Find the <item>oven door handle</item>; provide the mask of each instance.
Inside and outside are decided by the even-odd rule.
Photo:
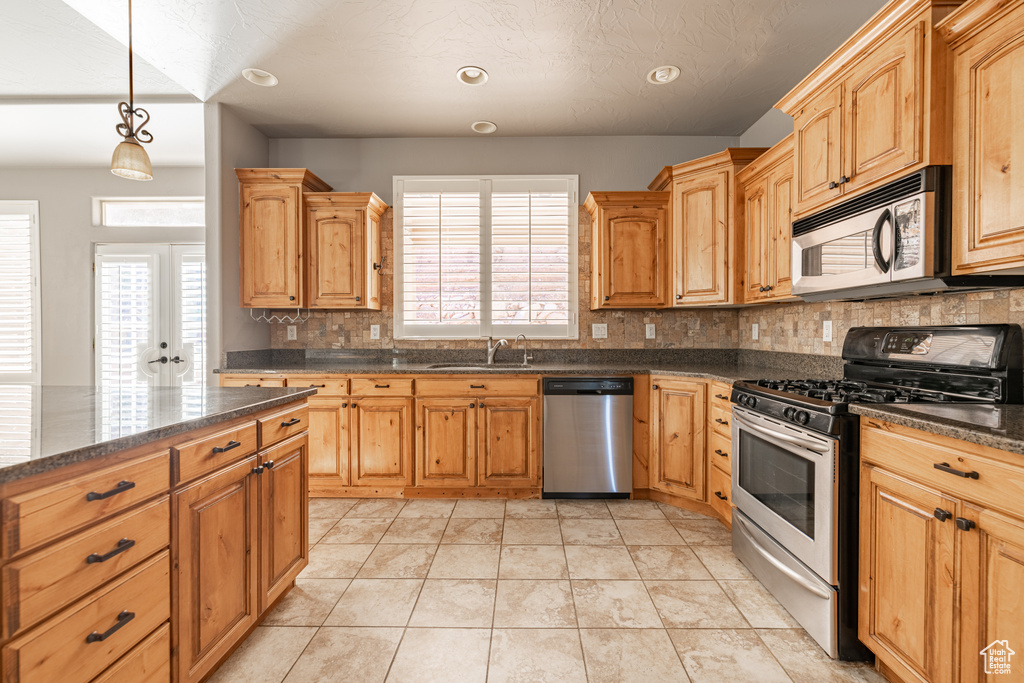
[[[881,246],[881,231],[885,223],[892,221],[892,215],[891,210],[887,208],[878,218],[873,229],[872,240],[872,248],[874,261],[882,273],[888,273],[890,266],[890,261],[886,261],[883,256]]]
[[[778,570],[800,586],[817,596],[826,600],[831,597],[830,593],[824,589],[812,583],[776,558],[765,548],[758,542],[752,533],[748,531],[746,535],[746,539],[751,545],[761,556]],[[746,521],[739,517],[735,517],[734,522],[738,522],[742,525],[746,525]]]
[[[769,430],[754,424],[745,419],[735,410],[733,416],[734,420],[740,424],[745,428],[753,432],[771,439],[774,439],[795,445],[820,454],[827,454],[829,450],[828,445],[820,442],[816,442],[789,435],[776,432]]]

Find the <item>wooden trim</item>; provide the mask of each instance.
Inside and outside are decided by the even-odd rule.
[[[749,182],[752,177],[768,172],[778,165],[785,163],[793,163],[792,155],[794,151],[795,132],[788,135],[775,145],[737,172],[736,177],[737,184],[741,186]]]
[[[769,148],[751,148],[730,147],[721,152],[678,164],[670,167],[666,166],[648,186],[648,190],[661,190],[670,186],[672,181],[692,174],[696,174],[717,169],[720,167],[727,168],[732,166],[748,164],[769,150]]]
[[[277,182],[300,185],[308,191],[317,192],[330,192],[333,188],[306,168],[235,168],[237,179],[243,183],[260,183]]]
[[[667,504],[679,508],[698,513],[717,520],[724,522],[711,505],[707,503],[666,493],[652,489],[634,489],[632,498],[635,500],[650,500]],[[725,525],[731,528],[731,523]]]
[[[967,40],[1001,19],[1006,14],[1024,5],[1024,0],[969,0],[936,24],[935,29],[951,47],[956,47]]]
[[[441,499],[445,498],[458,499],[538,499],[542,497],[542,489],[538,487],[433,487],[426,488],[406,487],[403,491],[403,497],[411,499]]]
[[[383,214],[389,207],[382,199],[372,192],[304,192],[303,197],[307,209],[316,208],[330,208],[335,207],[367,209],[379,215]]]

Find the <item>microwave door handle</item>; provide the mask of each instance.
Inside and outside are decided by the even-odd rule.
[[[828,452],[828,446],[823,444],[780,433],[763,428],[750,422],[734,411],[733,416],[734,420],[749,430],[753,432],[769,438],[789,443],[814,452],[823,454]]]
[[[872,239],[872,250],[875,263],[882,273],[887,273],[890,268],[890,261],[885,260],[882,253],[881,240],[882,229],[884,225],[892,220],[892,214],[890,209],[886,208],[884,212],[878,217],[873,230]]]

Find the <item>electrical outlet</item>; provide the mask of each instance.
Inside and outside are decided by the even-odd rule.
[[[648,323],[646,326],[646,339],[656,339],[656,325],[652,323]]]
[[[607,339],[607,324],[592,324],[592,338],[597,339]]]
[[[752,327],[752,340],[756,342],[759,338],[759,324],[753,322]]]
[[[294,325],[287,325],[287,341],[297,341],[297,327]]]
[[[828,342],[833,342],[833,332],[832,321],[823,321],[823,341]]]
[[[380,340],[380,325],[370,325],[370,340]]]

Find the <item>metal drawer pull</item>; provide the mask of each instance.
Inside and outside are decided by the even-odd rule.
[[[724,501],[728,501],[728,497],[724,495],[719,491],[715,491],[714,494],[720,499]]]
[[[728,425],[729,424],[728,421],[723,420],[719,418],[716,418],[715,421],[716,423],[724,425]]]
[[[230,440],[226,446],[222,447],[214,447],[212,450],[213,453],[221,453],[229,451],[240,446],[241,446],[241,442]]]
[[[326,384],[310,384],[309,387],[312,388],[326,388]]]
[[[484,389],[485,387],[485,385],[470,385],[470,388],[477,389]]]
[[[261,384],[246,384],[243,386],[248,387],[261,387]]]
[[[89,492],[86,496],[87,501],[102,500],[131,489],[135,487],[135,483],[127,480],[123,480],[116,485],[115,488],[103,493]]]
[[[129,549],[135,545],[135,541],[127,538],[122,538],[117,544],[114,550],[102,555],[95,553],[89,555],[86,559],[86,564],[100,563],[104,562],[121,553]]]
[[[379,385],[375,384],[374,387],[374,388],[378,389],[385,388],[389,388],[390,386],[390,384],[383,385]]]
[[[944,522],[952,516],[951,512],[944,510],[940,508],[935,508],[934,513],[935,518],[939,520],[940,522]]]
[[[938,463],[933,465],[934,468],[963,478],[973,479],[977,480],[980,476],[978,472],[974,471],[965,472],[951,467],[948,463]]]
[[[714,397],[717,399],[724,400],[728,400],[729,398],[728,396],[719,394],[715,394]]]
[[[135,618],[135,613],[126,610],[119,613],[117,623],[105,632],[101,633],[95,631],[89,634],[86,639],[86,643],[100,642],[105,640],[128,623]]]
[[[302,421],[298,418],[292,418],[292,419],[286,422],[281,422],[281,427],[287,427],[292,426]]]
[[[968,531],[975,527],[976,525],[974,521],[964,518],[959,517],[955,519],[957,528],[963,531]]]
[[[714,452],[718,455],[724,457],[728,457],[729,455],[728,453],[724,452],[717,448]]]

